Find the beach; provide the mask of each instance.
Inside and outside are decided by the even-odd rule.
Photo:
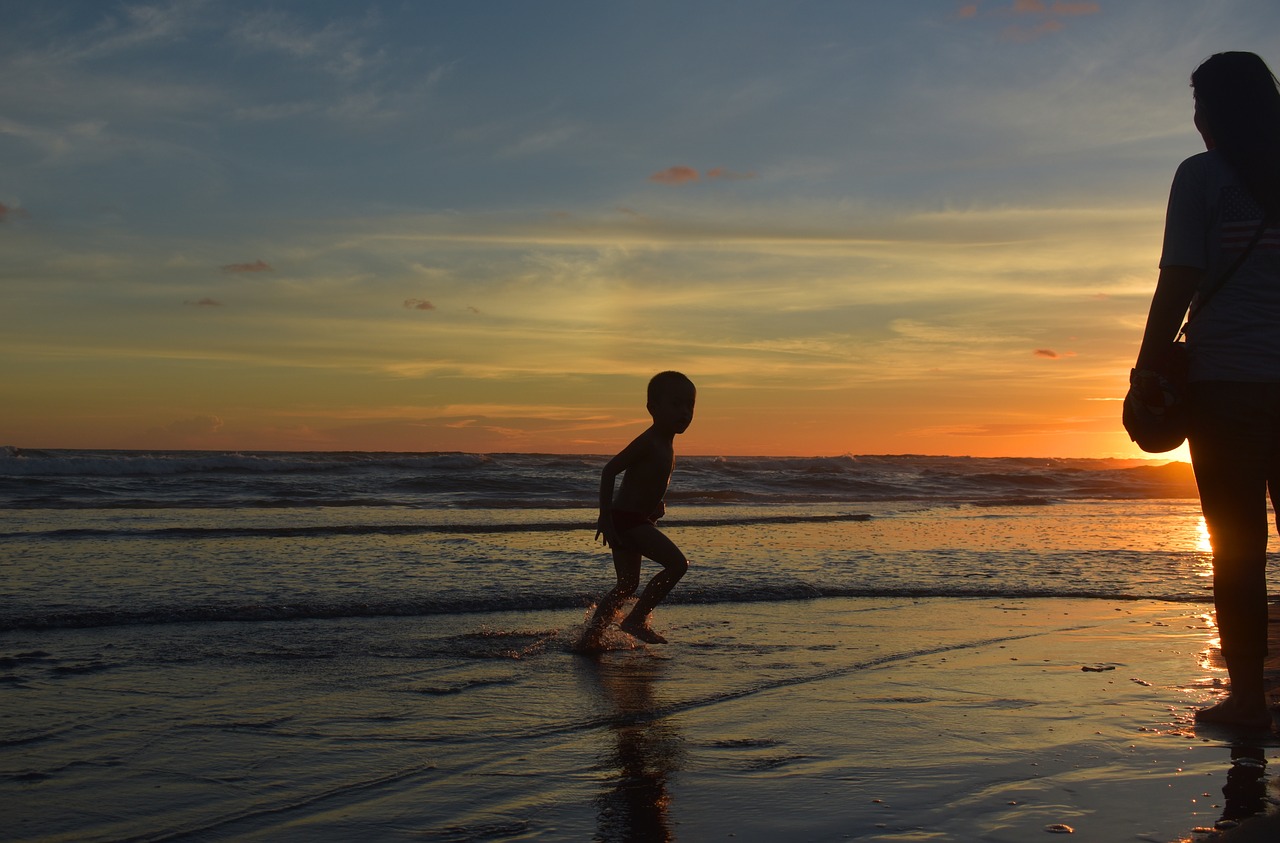
[[[615,629],[598,652],[577,646],[593,601],[612,581],[610,558],[592,540],[588,497],[599,460],[523,456],[66,453],[0,460],[0,550],[7,559],[0,612],[0,801],[6,839],[29,841],[288,840],[1028,841],[1053,833],[1084,841],[1189,841],[1274,839],[1276,819],[1244,819],[1275,809],[1277,738],[1195,726],[1193,712],[1225,692],[1209,590],[1209,557],[1196,502],[1178,485],[1184,469],[1099,463],[915,458],[688,461],[665,529],[690,555],[694,566],[653,620],[670,644],[644,646]],[[1272,700],[1280,704],[1280,640],[1270,666]]]
[[[6,633],[5,828],[14,840],[411,840],[1027,840],[1070,827],[1076,840],[1208,840],[1213,826],[1269,807],[1275,785],[1231,802],[1222,795],[1227,781],[1277,758],[1277,743],[1194,727],[1192,710],[1219,692],[1224,676],[1213,654],[1207,607],[1147,601],[946,599],[821,599],[802,604],[739,604],[730,612],[675,605],[662,613],[668,646],[644,646],[619,636],[614,650],[589,656],[572,651],[580,619],[550,612],[480,614],[460,619],[364,619],[341,623],[280,622],[265,635],[252,624],[200,625],[170,633],[161,647],[144,627],[41,633],[42,650],[21,652],[23,635]]]

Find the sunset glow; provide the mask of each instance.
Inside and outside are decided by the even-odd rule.
[[[1178,161],[1202,148],[1191,124],[1190,71],[1212,51],[1255,50],[1272,61],[1280,7],[1258,2],[537,4],[508,2],[407,4],[211,3],[9,4],[0,36],[0,244],[0,364],[5,369],[0,444],[24,447],[613,452],[645,424],[644,381],[657,370],[679,368],[698,384],[698,416],[678,447],[696,454],[926,453],[985,456],[1141,457],[1120,426],[1120,406],[1155,277],[1168,182]]]

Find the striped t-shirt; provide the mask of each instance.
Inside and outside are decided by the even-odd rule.
[[[1192,380],[1280,382],[1280,224],[1268,228],[1250,255],[1192,321],[1187,330]],[[1245,190],[1220,154],[1212,150],[1190,157],[1179,166],[1171,188],[1160,267],[1183,266],[1205,270],[1201,291],[1209,289],[1252,239],[1262,221],[1263,211]]]

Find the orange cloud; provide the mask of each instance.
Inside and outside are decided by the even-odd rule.
[[[689,166],[677,165],[651,175],[648,180],[660,183],[676,185],[699,180],[699,173]]]
[[[1045,3],[1041,0],[1015,0],[1013,10],[1014,14],[1041,13],[1047,11]]]
[[[411,298],[404,301],[403,306],[407,309],[429,311],[436,309],[434,305],[430,301],[421,299]]]
[[[260,259],[252,263],[236,263],[225,265],[221,267],[222,271],[230,273],[247,273],[269,271],[274,271],[274,268]]]
[[[1038,357],[1050,359],[1059,359],[1060,356],[1057,352],[1050,349],[1036,349],[1033,354]]]
[[[964,19],[976,17],[978,13],[978,5],[974,3],[961,6],[957,12],[957,17]]]

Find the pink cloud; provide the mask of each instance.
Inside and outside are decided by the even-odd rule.
[[[270,271],[274,271],[274,268],[260,259],[252,263],[235,263],[221,266],[222,271],[230,273],[248,273]]]
[[[976,17],[978,13],[978,8],[977,3],[961,6],[957,12],[957,17],[964,19]]]
[[[1047,12],[1047,8],[1043,0],[1015,0],[1013,7],[1014,14],[1041,13]]]
[[[436,309],[434,305],[430,301],[421,299],[412,298],[405,300],[403,304],[404,308],[413,310],[430,311]]]
[[[689,166],[677,165],[651,175],[648,180],[660,183],[676,185],[699,180],[699,173]]]
[[[222,303],[211,298],[205,297],[193,302],[188,300],[186,304],[199,307],[220,306]]]

